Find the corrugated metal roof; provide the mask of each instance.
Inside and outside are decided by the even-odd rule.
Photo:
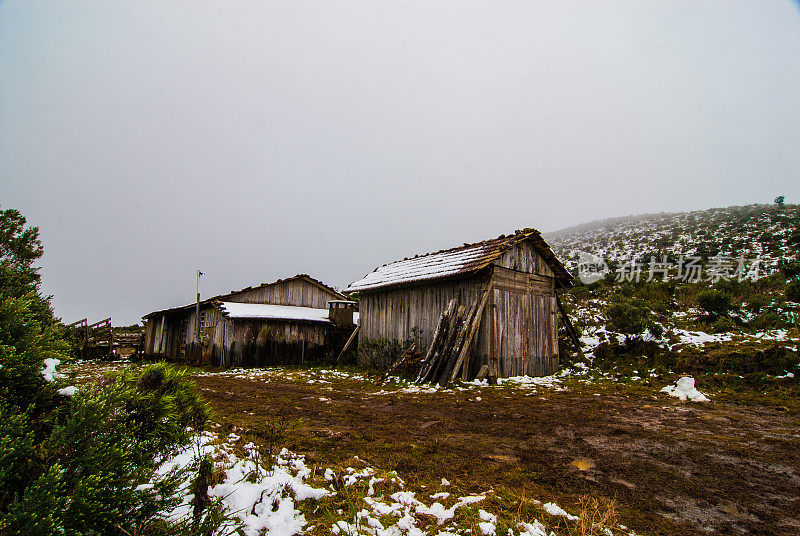
[[[290,320],[299,321],[330,323],[328,309],[323,309],[306,307],[229,302],[217,302],[223,315],[228,318]]]
[[[555,256],[538,231],[534,229],[525,229],[508,236],[503,235],[498,238],[396,261],[379,267],[362,279],[350,284],[344,292],[358,292],[423,281],[442,279],[475,272],[487,267],[506,251],[523,241],[529,241],[543,257],[554,272],[561,285],[569,285],[572,278],[563,265]]]

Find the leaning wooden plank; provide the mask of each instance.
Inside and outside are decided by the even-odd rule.
[[[461,332],[461,327],[464,322],[464,312],[466,308],[462,305],[459,305],[457,310],[453,316],[453,320],[450,324],[450,329],[447,335],[447,339],[441,349],[441,353],[432,374],[427,380],[432,383],[441,383],[444,372],[448,365],[454,347],[458,342],[458,338]]]
[[[425,379],[426,382],[436,383],[440,381],[443,372],[447,364],[450,354],[458,336],[463,319],[465,307],[461,304],[453,317],[446,342],[442,348],[438,359]]]
[[[460,321],[459,332],[454,345],[449,353],[446,366],[439,382],[444,387],[453,380],[456,373],[455,367],[459,365],[459,360],[461,356],[462,350],[466,342],[467,336],[472,324],[472,320],[479,304],[476,301],[471,307],[466,316]]]
[[[392,373],[403,363],[404,363],[416,346],[413,342],[392,365],[387,370],[382,377],[380,381],[385,381],[389,376]]]
[[[476,377],[476,380],[481,380],[485,379],[489,372],[489,367],[487,364],[483,364],[485,365],[482,365]]]
[[[432,366],[440,340],[443,335],[443,331],[446,331],[449,318],[451,317],[456,305],[457,299],[453,297],[450,301],[446,309],[441,313],[438,324],[429,348],[424,359],[418,376],[416,382],[421,384]]]
[[[582,355],[582,351],[579,338],[578,339],[577,333],[569,317],[566,313],[562,305],[558,294],[556,292],[555,296],[558,309],[561,314],[562,319],[566,327],[572,341],[575,346],[577,351]]]
[[[472,318],[468,336],[461,350],[450,377],[448,381],[453,381],[458,374],[462,366],[466,366],[465,359],[468,354],[480,326],[484,308],[485,308],[492,286],[490,284],[483,293],[480,303]]]
[[[354,330],[348,339],[345,345],[336,359],[333,368],[335,369],[339,363],[342,357],[350,346],[354,340],[359,330],[360,326],[359,324]]]
[[[421,373],[427,366],[429,364],[435,350],[436,344],[446,324],[449,315],[451,311],[455,306],[455,297],[449,303],[446,309],[441,314],[429,348],[422,362],[422,366]],[[418,380],[422,378],[420,373],[420,377]]]

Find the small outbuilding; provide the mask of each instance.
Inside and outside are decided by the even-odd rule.
[[[336,290],[305,274],[300,275],[210,298],[199,302],[199,331],[195,304],[152,312],[145,316],[145,355],[223,366],[252,366],[298,364],[321,359],[338,351],[354,328],[356,306]]]
[[[432,345],[445,310],[454,300],[474,311],[474,344],[466,343],[461,379],[473,379],[486,364],[490,371],[500,377],[523,375],[538,376],[552,374],[558,367],[559,350],[557,329],[559,311],[556,289],[572,285],[572,277],[536,229],[525,229],[510,235],[385,264],[349,286],[344,292],[359,294],[359,345],[372,344],[376,341],[397,341],[404,345],[412,343],[424,354]]]

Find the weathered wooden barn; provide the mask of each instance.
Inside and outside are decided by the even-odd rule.
[[[353,331],[355,304],[346,300],[345,296],[308,275],[300,275],[206,299],[200,302],[199,315],[200,339],[197,335],[197,317],[195,304],[152,312],[145,316],[145,356],[177,359],[226,367],[289,364],[297,364],[320,359],[341,349],[341,342]]]
[[[559,352],[557,332],[558,311],[556,289],[571,285],[572,277],[536,230],[526,229],[511,235],[393,262],[380,267],[347,288],[345,292],[359,294],[360,325],[359,342],[361,346],[375,340],[395,340],[405,344],[413,341],[421,352],[430,348],[444,311],[454,297],[467,307],[474,306],[475,341],[468,349],[461,372],[462,379],[474,378],[485,364],[500,377],[523,375],[539,376],[551,374],[557,369]]]

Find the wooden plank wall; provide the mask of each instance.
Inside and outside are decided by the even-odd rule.
[[[498,373],[505,377],[522,375],[539,376],[553,374],[557,366],[558,347],[557,334],[557,311],[554,272],[530,243],[523,243],[505,253],[496,261],[492,277],[493,286],[492,357],[498,368]]]
[[[155,340],[155,331],[156,317],[149,317],[145,322],[145,339],[143,352],[146,354],[153,354],[153,347]]]
[[[325,356],[328,325],[319,323],[261,320],[253,319],[237,319],[232,322],[232,341],[225,336],[225,352],[215,358],[221,366],[247,367],[259,366],[302,364],[318,360]]]
[[[296,279],[242,291],[229,298],[229,301],[244,303],[254,303],[297,306],[319,308],[328,308],[328,301],[342,299],[341,297],[306,280]]]
[[[479,299],[486,281],[485,277],[435,282],[383,292],[362,294],[359,302],[360,320],[359,342],[368,339],[384,339],[404,342],[410,340],[416,343],[418,349],[424,353],[430,345],[441,314],[446,308],[452,298],[459,296],[462,304],[470,305]],[[476,347],[479,355],[488,353],[488,339],[481,329]],[[484,315],[486,320],[490,318],[488,308]],[[481,326],[488,325],[488,321],[484,321]],[[419,329],[415,336],[415,328]]]
[[[495,261],[490,277],[493,289],[482,319],[476,347],[477,357],[470,360],[468,377],[474,377],[482,364],[494,363],[500,376],[532,375],[537,376],[552,374],[557,366],[558,344],[557,339],[555,287],[554,272],[531,244],[523,243],[505,253]],[[469,304],[478,299],[487,282],[486,276],[474,278],[425,283],[405,288],[362,294],[359,305],[360,313],[360,341],[379,338],[402,341],[412,339],[413,328],[418,327],[421,333],[413,340],[423,353],[429,347],[441,313],[453,297],[459,295],[464,303]]]
[[[168,357],[178,357],[180,350],[180,346],[185,335],[182,325],[183,313],[175,312],[148,318],[145,327],[145,344],[144,353],[150,355]]]
[[[504,253],[495,261],[495,265],[521,272],[536,274],[554,279],[554,273],[547,263],[530,243],[524,242]]]
[[[493,291],[493,341],[492,358],[496,360],[499,375],[503,377],[524,375],[539,376],[552,374],[557,366],[558,347],[555,329],[556,308],[555,297],[535,292],[522,293],[495,287]]]

